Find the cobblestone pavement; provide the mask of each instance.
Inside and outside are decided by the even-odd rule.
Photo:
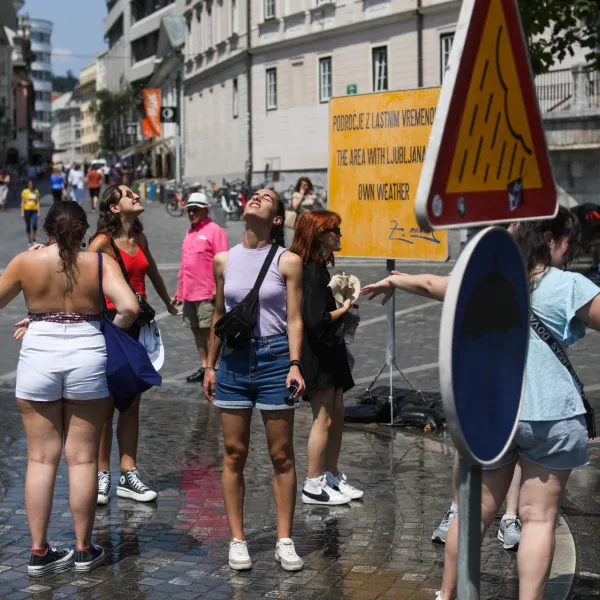
[[[175,318],[160,319],[167,352],[163,388],[146,393],[143,401],[139,467],[160,494],[157,504],[141,505],[114,497],[97,512],[95,540],[109,550],[105,565],[82,578],[73,572],[37,581],[26,577],[29,542],[23,499],[26,447],[12,392],[19,345],[10,339],[12,323],[24,314],[24,304],[17,303],[0,313],[0,498],[0,599],[18,600],[29,598],[175,599],[334,598],[433,598],[441,583],[443,549],[430,541],[431,531],[449,504],[452,451],[445,434],[427,435],[379,427],[347,427],[341,465],[366,492],[364,501],[342,508],[306,507],[298,502],[294,532],[298,552],[306,561],[306,570],[292,575],[281,570],[274,561],[275,525],[271,469],[260,419],[254,419],[251,451],[247,468],[247,501],[245,518],[254,571],[236,575],[226,566],[228,534],[220,488],[222,445],[217,411],[202,399],[198,388],[185,384],[185,376],[197,368],[197,357],[190,334]],[[578,562],[572,597],[600,595],[600,564],[597,539],[600,528],[600,444],[593,443],[591,466],[572,475],[563,511],[574,537]],[[406,295],[397,295],[397,361],[417,386],[435,395],[439,391],[436,369],[440,305]],[[362,325],[354,345],[356,389],[346,401],[353,403],[383,362],[385,353],[385,313],[377,303],[361,306]],[[185,220],[169,218],[161,205],[153,205],[143,217],[153,252],[170,289],[174,289]],[[502,550],[496,539],[497,521],[483,544],[483,598],[517,598],[516,555]],[[67,502],[66,469],[61,465],[49,535],[52,545],[74,545],[74,534]],[[572,354],[575,366],[592,391],[592,400],[600,407],[597,337],[595,333],[578,345]],[[25,245],[19,217],[12,211],[0,219],[0,268]],[[311,419],[305,406],[297,412],[296,447],[298,477],[301,482],[306,470],[306,445]],[[340,261],[340,266],[366,282],[384,274],[384,261]],[[563,557],[555,556],[551,590],[557,591],[565,579]],[[228,228],[232,244],[242,238],[240,224]],[[152,291],[149,296],[159,315],[163,309]],[[448,273],[447,264],[426,269]],[[113,458],[113,482],[118,474],[116,453]],[[423,266],[401,267],[405,270],[423,270]]]

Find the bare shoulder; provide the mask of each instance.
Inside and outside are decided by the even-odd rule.
[[[215,274],[216,273],[222,274],[224,271],[227,264],[229,251],[218,252],[214,257],[213,262]]]
[[[296,254],[286,250],[281,256],[279,260],[279,266],[280,270],[283,275],[292,275],[302,273],[302,262],[300,257]]]
[[[147,250],[149,246],[148,244],[148,240],[145,234],[143,232],[141,233],[140,233],[138,237],[139,241],[143,248],[143,249]]]
[[[103,234],[98,234],[93,240],[90,244],[89,249],[90,252],[95,252],[112,253],[112,249],[107,235]]]

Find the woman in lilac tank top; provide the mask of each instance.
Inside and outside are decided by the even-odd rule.
[[[243,531],[244,468],[248,454],[251,418],[254,406],[261,410],[270,454],[275,474],[274,490],[277,513],[277,539],[275,557],[285,570],[296,571],[303,568],[303,561],[296,553],[291,536],[296,496],[296,478],[293,447],[294,411],[305,388],[300,362],[303,330],[302,315],[302,265],[299,257],[285,250],[283,238],[284,206],[275,191],[262,189],[254,193],[247,204],[244,214],[246,225],[243,243],[214,257],[216,299],[204,385],[205,396],[220,408],[224,442],[224,457],[222,485],[226,511],[232,537],[229,553],[229,567],[235,570],[251,569],[252,565]],[[224,346],[214,334],[214,325],[225,313],[234,307],[251,291],[273,243],[280,246],[260,288],[257,326],[250,341],[243,346],[235,349]],[[220,355],[218,372],[216,366]]]

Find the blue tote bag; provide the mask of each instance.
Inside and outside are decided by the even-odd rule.
[[[161,385],[163,379],[154,368],[144,346],[135,340],[113,323],[107,313],[107,308],[102,286],[102,278],[103,262],[102,253],[98,253],[99,277],[99,286],[102,299],[102,307],[103,313],[101,325],[105,340],[107,356],[107,377],[108,387],[112,395],[116,408],[122,411],[127,409],[131,404],[136,396],[146,391],[155,385]]]

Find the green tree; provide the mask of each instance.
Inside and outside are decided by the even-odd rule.
[[[591,69],[600,69],[600,0],[518,0],[525,34],[528,40],[530,57],[534,74],[540,74],[546,72],[569,55],[573,56],[574,52],[573,48],[577,43],[583,49],[587,63]]]
[[[52,76],[52,88],[54,92],[57,92],[62,94],[67,92],[72,91],[79,82],[79,78],[75,77],[72,71],[68,70],[64,76]]]
[[[105,89],[98,91],[96,103],[91,108],[100,127],[100,151],[105,154],[117,152],[133,143],[132,137],[127,135],[127,124],[139,121],[139,96],[133,88],[127,87],[115,93]]]

